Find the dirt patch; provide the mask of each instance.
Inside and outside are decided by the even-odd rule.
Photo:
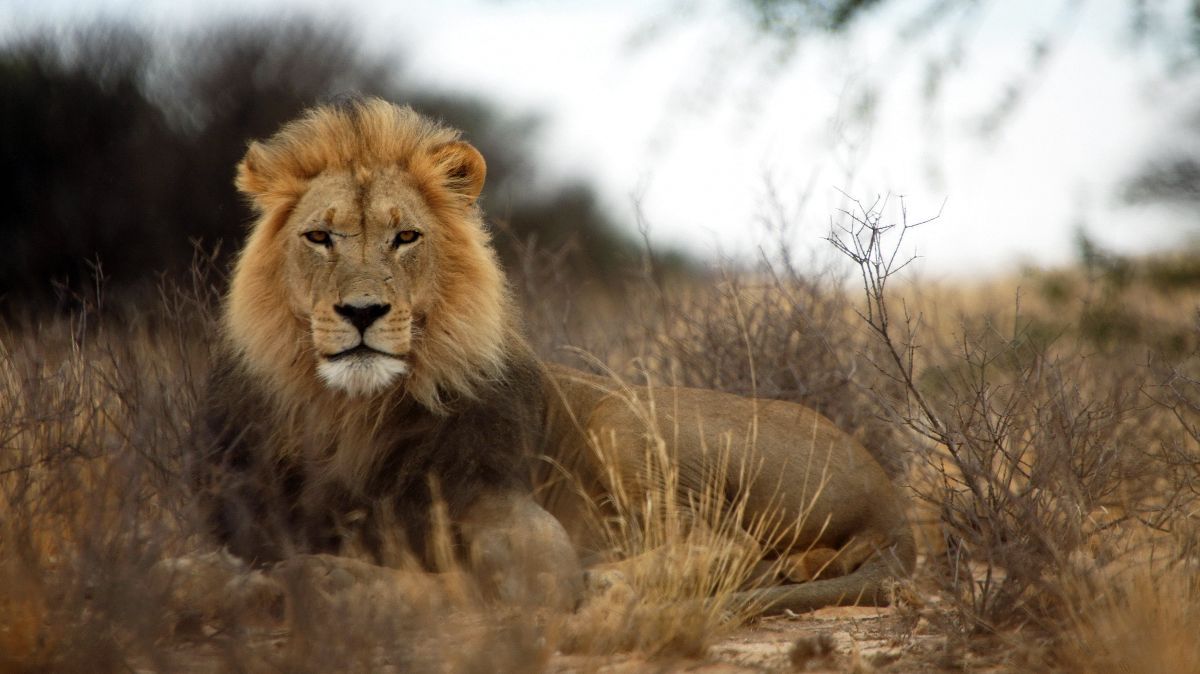
[[[767,618],[742,628],[711,646],[706,657],[683,659],[651,659],[631,654],[604,656],[554,655],[547,670],[556,673],[591,672],[619,674],[629,672],[700,672],[706,674],[801,671],[810,672],[924,672],[941,670],[935,656],[944,650],[944,637],[913,633],[913,616],[893,608],[865,607],[831,607],[803,615]]]

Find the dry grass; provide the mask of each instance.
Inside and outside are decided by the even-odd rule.
[[[734,477],[749,482],[758,468],[734,447],[732,435],[724,437],[720,446],[703,448],[712,458],[708,474],[699,477],[704,488],[692,494],[683,488],[675,441],[680,429],[661,424],[659,410],[672,408],[671,390],[622,384],[616,394],[637,416],[648,431],[634,480],[622,455],[627,453],[613,434],[592,433],[588,442],[600,465],[607,466],[606,489],[612,496],[592,514],[604,531],[613,564],[600,566],[593,574],[620,573],[617,587],[590,601],[572,621],[568,637],[562,646],[565,650],[594,653],[634,651],[651,655],[702,656],[710,644],[744,624],[762,607],[732,602],[734,593],[745,588],[754,574],[772,571],[761,566],[761,542],[783,539],[783,523],[766,515],[751,515],[745,497],[729,499],[724,487]]]
[[[164,623],[165,593],[145,585],[151,566],[162,557],[182,552],[190,547],[187,496],[178,486],[180,453],[188,433],[187,410],[195,408],[196,367],[203,367],[202,345],[183,338],[187,327],[135,324],[114,332],[88,323],[86,311],[69,320],[50,318],[21,330],[6,329],[0,344],[0,522],[0,643],[0,669],[16,671],[117,669],[132,651],[153,657]]]
[[[1200,631],[1200,572],[1195,564],[1163,568],[1146,560],[1146,564],[1122,574],[1091,583],[1080,581],[1074,614],[1064,637],[1063,660],[1072,670],[1092,674],[1139,672],[1169,672],[1180,674],[1200,673],[1200,642],[1195,638]]]
[[[1157,285],[1150,275],[1116,283],[1102,270],[1036,272],[966,292],[929,285],[897,285],[899,258],[886,255],[889,235],[881,209],[868,206],[847,219],[841,242],[860,264],[865,293],[834,273],[799,272],[786,263],[699,280],[634,279],[621,301],[555,292],[553,256],[528,255],[515,280],[529,307],[530,332],[543,355],[606,373],[622,384],[628,404],[649,420],[659,405],[646,384],[701,386],[808,403],[860,437],[909,490],[926,547],[908,609],[947,638],[941,666],[975,663],[1084,671],[1196,671],[1200,485],[1200,289]],[[219,277],[202,275],[131,310],[90,299],[72,316],[9,321],[0,332],[0,672],[153,670],[166,671],[543,671],[560,650],[592,656],[627,650],[655,657],[702,656],[712,642],[747,620],[725,601],[749,575],[758,553],[740,534],[741,507],[708,494],[680,504],[669,436],[648,438],[642,485],[611,484],[615,498],[596,514],[617,553],[651,561],[624,567],[624,578],[569,618],[481,609],[466,592],[450,604],[426,601],[404,576],[381,576],[339,590],[334,573],[308,568],[272,585],[216,556],[217,581],[207,586],[185,572],[163,574],[164,560],[210,552],[181,476],[212,338]],[[610,439],[595,436],[592,449],[602,458],[614,452]],[[719,461],[720,470],[753,470]],[[204,608],[195,596],[221,599]]]

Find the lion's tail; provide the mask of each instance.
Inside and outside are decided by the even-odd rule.
[[[738,592],[732,597],[731,606],[761,615],[776,615],[788,612],[801,613],[828,606],[887,606],[892,598],[891,584],[895,579],[907,576],[911,572],[915,559],[915,543],[912,533],[906,529],[895,536],[893,544],[875,551],[854,571],[844,576],[801,583],[762,588]]]

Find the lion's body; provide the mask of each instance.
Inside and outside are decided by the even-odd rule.
[[[238,184],[261,213],[238,262],[226,307],[225,344],[205,406],[208,438],[197,473],[217,536],[240,556],[265,565],[296,553],[360,551],[390,564],[396,536],[426,567],[439,567],[438,527],[445,523],[451,545],[496,596],[571,605],[583,582],[577,554],[602,557],[606,542],[589,512],[612,496],[614,469],[629,486],[643,481],[648,438],[669,437],[682,500],[719,476],[718,492],[745,503],[745,513],[781,522],[767,535],[749,526],[765,557],[781,559],[815,550],[841,551],[845,576],[762,590],[746,597],[770,608],[806,609],[833,602],[883,602],[882,580],[911,568],[914,551],[901,500],[883,470],[862,447],[807,407],[690,389],[643,390],[659,410],[649,416],[606,379],[537,362],[524,341],[475,200],[483,184],[484,162],[456,133],[389,103],[371,99],[342,108],[317,108],[264,144],[253,144],[239,169]],[[726,460],[735,470],[713,469]]]
[[[745,598],[764,610],[806,610],[837,603],[876,603],[888,601],[883,581],[909,571],[916,552],[901,498],[881,466],[866,449],[813,410],[790,402],[747,398],[709,390],[674,387],[628,389],[608,379],[551,364],[544,379],[550,415],[543,452],[553,466],[568,466],[564,489],[547,489],[544,478],[538,481],[540,502],[565,525],[584,559],[605,559],[610,535],[596,528],[595,504],[610,501],[617,490],[628,505],[653,498],[665,481],[680,502],[703,508],[702,521],[740,514],[737,528],[766,559],[781,560],[763,565],[796,581],[801,570],[788,570],[787,558],[802,566],[809,555],[808,577],[821,580],[748,593]],[[580,502],[580,492],[591,502]]]

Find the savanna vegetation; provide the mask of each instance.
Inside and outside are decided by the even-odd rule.
[[[492,191],[484,196],[531,339],[540,354],[621,380],[635,401],[645,383],[700,386],[809,404],[864,441],[910,495],[923,558],[913,579],[898,586],[882,627],[893,648],[885,657],[865,657],[802,616],[785,618],[804,635],[781,659],[752,663],[752,667],[880,671],[1200,672],[1200,258],[1194,252],[1125,259],[1080,236],[1078,264],[964,286],[921,282],[902,237],[916,223],[897,198],[851,200],[827,233],[839,264],[804,263],[781,244],[754,267],[681,269],[618,235],[579,186],[528,195],[519,120],[496,121],[482,103],[422,94],[311,25],[276,33],[252,27],[187,37],[202,48],[167,52],[148,37],[110,31],[14,45],[0,55],[0,129],[7,205],[0,224],[9,244],[0,270],[0,672],[87,671],[600,671],[606,666],[664,668],[721,659],[714,646],[752,621],[720,602],[751,572],[747,554],[720,524],[738,516],[736,501],[705,512],[713,527],[687,527],[670,493],[669,451],[646,459],[665,487],[653,504],[616,503],[605,525],[622,553],[666,550],[661,562],[632,572],[625,583],[595,583],[593,600],[569,617],[478,604],[467,590],[447,604],[429,602],[400,575],[305,568],[268,579],[218,551],[203,532],[186,475],[196,407],[207,374],[228,260],[248,218],[228,182],[246,138],[265,135],[311,100],[353,88],[415,103],[465,129],[489,159]]]

